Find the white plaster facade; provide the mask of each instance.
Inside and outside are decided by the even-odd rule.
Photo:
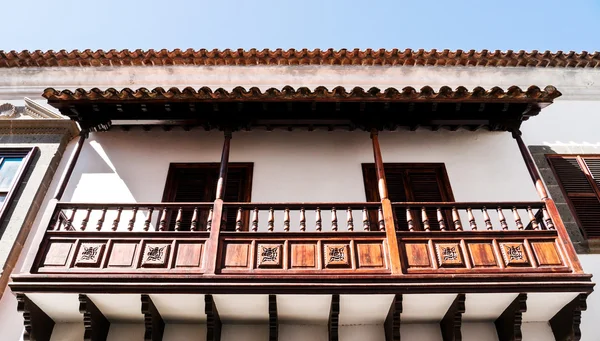
[[[597,131],[600,109],[600,69],[444,67],[423,67],[297,66],[203,67],[174,66],[168,67],[36,68],[3,69],[0,79],[0,101],[19,104],[24,96],[38,97],[46,86],[59,89],[92,88],[115,88],[209,86],[230,89],[236,86],[267,88],[284,86],[371,87],[431,86],[436,89],[443,85],[487,88],[517,85],[521,87],[555,85],[564,95],[522,126],[524,140],[529,145],[561,146],[577,152],[583,147],[600,150],[600,136]],[[366,132],[324,131],[254,131],[233,133],[230,162],[254,162],[252,201],[261,202],[294,201],[365,201],[360,163],[373,161],[369,136]],[[118,130],[92,134],[84,146],[63,200],[78,202],[157,202],[161,200],[169,162],[219,162],[223,134],[195,129],[188,131],[176,128],[170,131],[133,129],[127,132]],[[509,133],[497,132],[403,130],[394,132],[382,132],[380,138],[384,162],[445,162],[456,201],[525,201],[538,199],[516,144]],[[6,294],[0,303],[0,340],[19,340],[22,318],[16,313],[14,296]],[[326,327],[291,323],[280,326],[280,340],[327,340]],[[222,340],[266,340],[269,331],[262,325],[225,324]],[[588,299],[588,310],[582,314],[583,341],[600,340],[596,322],[600,317],[600,296],[595,292]],[[381,326],[349,323],[340,329],[342,341],[384,340]],[[436,321],[422,321],[402,327],[402,339],[442,340]],[[463,340],[497,340],[492,324],[474,320],[463,325]],[[552,333],[547,323],[534,319],[523,324],[524,341],[551,340]],[[109,336],[110,341],[142,339],[143,331],[138,323],[112,325]],[[195,325],[180,328],[168,323],[164,340],[186,340],[188,335],[205,333]],[[59,324],[52,341],[81,339],[80,327]],[[579,256],[586,272],[600,275],[600,255],[583,254]],[[58,172],[64,171],[66,159],[62,160]],[[55,179],[48,194],[58,185]]]

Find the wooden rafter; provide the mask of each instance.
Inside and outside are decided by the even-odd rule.
[[[527,294],[521,293],[514,300],[495,321],[495,325],[499,340],[500,341],[522,341],[522,336],[521,328],[522,322],[522,315],[527,309],[526,301],[527,299]]]
[[[88,296],[80,293],[79,298],[79,311],[83,314],[84,330],[84,341],[105,341],[107,337],[110,326],[110,322]]]

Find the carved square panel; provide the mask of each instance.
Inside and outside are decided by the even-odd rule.
[[[249,266],[250,255],[249,253],[250,247],[250,243],[227,243],[224,248],[225,256],[224,263],[224,267],[244,268]]]
[[[305,268],[312,269],[316,268],[317,264],[317,249],[316,244],[302,243],[292,243],[290,247],[291,251],[290,264],[290,268]]]
[[[526,250],[524,244],[519,242],[513,243],[500,243],[501,252],[505,263],[508,266],[521,266],[530,264],[528,258]]]
[[[66,266],[73,244],[73,242],[52,242],[49,246],[45,255],[43,263],[44,266]]]
[[[380,268],[384,267],[384,259],[383,252],[382,243],[357,243],[358,265],[359,268],[366,267],[371,267]]]
[[[282,268],[282,244],[258,244],[257,251],[257,264],[258,268]]]
[[[438,262],[440,267],[464,267],[464,263],[462,258],[462,254],[461,247],[459,243],[435,243],[435,249]]]
[[[469,243],[468,246],[471,261],[474,267],[497,267],[498,265],[494,251],[494,246],[490,241],[485,243]]]
[[[99,267],[103,256],[105,247],[105,243],[81,243],[78,252],[75,262],[75,266],[82,267]]]
[[[427,243],[406,243],[404,246],[408,267],[425,268],[431,268],[432,266],[429,252],[429,248]]]
[[[175,267],[201,267],[202,263],[203,243],[180,243],[177,247],[177,252],[175,262]]]
[[[350,252],[348,244],[324,244],[324,253],[325,267],[329,268],[340,267],[351,267],[350,258]]]
[[[132,267],[134,263],[134,258],[138,247],[138,243],[132,243],[116,242],[112,245],[111,249],[108,263],[108,267]]]
[[[563,265],[562,261],[557,251],[554,241],[531,241],[530,243],[533,249],[537,261],[540,266],[556,266]]]
[[[166,267],[169,256],[169,253],[171,244],[163,243],[149,243],[145,244],[143,253],[141,259],[141,267]]]

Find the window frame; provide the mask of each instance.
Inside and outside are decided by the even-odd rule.
[[[0,158],[15,157],[21,157],[23,158],[5,198],[4,202],[0,206],[0,226],[5,226],[4,222],[10,210],[13,206],[13,202],[16,195],[19,191],[23,182],[24,177],[32,163],[34,157],[37,152],[37,147],[21,148],[0,148]]]

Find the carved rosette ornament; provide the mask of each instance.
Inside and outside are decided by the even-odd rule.
[[[327,268],[334,267],[350,267],[349,244],[326,244],[324,252],[325,265]]]
[[[144,252],[142,256],[142,267],[162,267],[166,266],[167,261],[170,249],[170,244],[147,244],[144,249]]]
[[[524,244],[520,243],[500,243],[501,251],[505,264],[509,266],[529,265],[529,261],[525,249]]]
[[[0,119],[7,119],[16,118],[17,116],[17,111],[15,106],[9,103],[5,103],[1,105],[0,106]]]
[[[282,247],[280,244],[262,244],[258,246],[257,263],[259,268],[268,267],[281,267],[282,263],[281,261]]]
[[[82,243],[79,249],[77,257],[75,263],[76,266],[81,267],[98,267],[102,259],[104,253],[105,243]]]
[[[435,245],[435,249],[439,266],[442,267],[460,267],[464,266],[464,264],[461,253],[461,246],[457,243],[443,243]]]

